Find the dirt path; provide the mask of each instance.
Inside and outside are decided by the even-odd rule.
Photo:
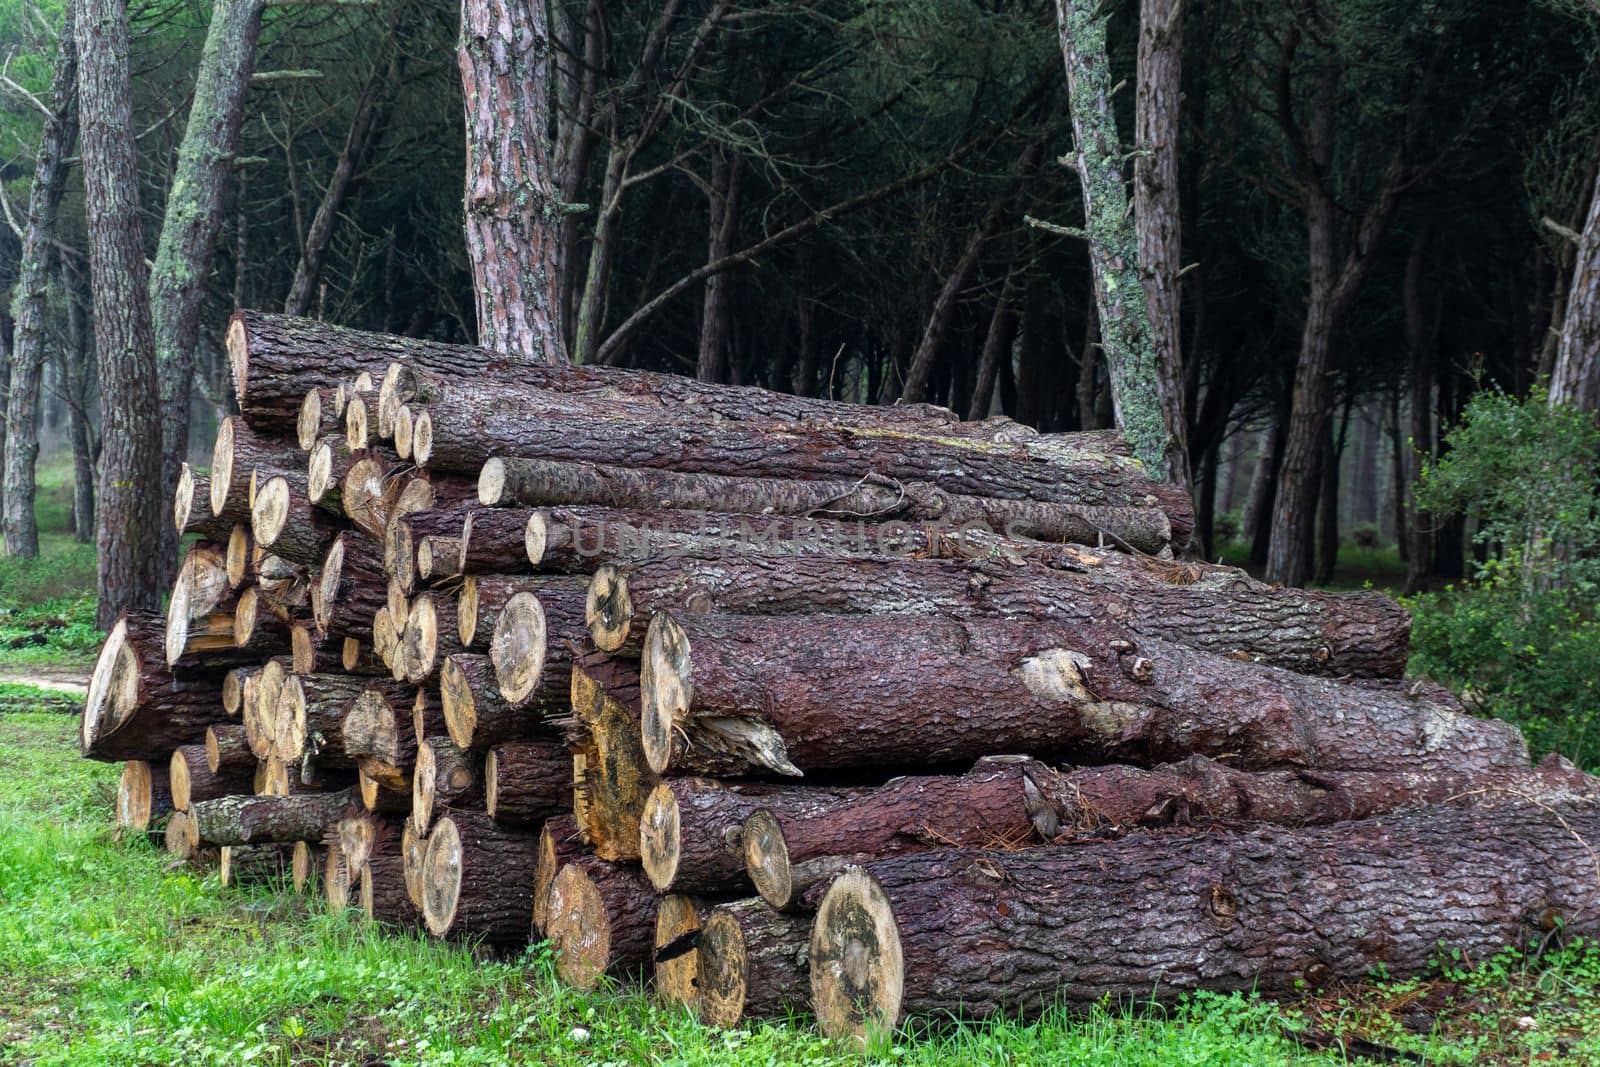
[[[23,666],[0,666],[0,683],[9,683],[29,685],[41,689],[81,696],[86,696],[89,666],[62,666],[42,664]]]

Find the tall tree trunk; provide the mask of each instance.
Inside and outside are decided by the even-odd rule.
[[[1014,302],[1016,275],[1020,268],[1013,266],[1006,274],[987,331],[977,374],[968,408],[967,418],[975,422],[989,416],[995,384],[1001,362],[1009,362],[1013,343],[1016,337],[1018,317]]]
[[[1432,571],[1432,537],[1430,521],[1417,505],[1415,494],[1423,462],[1433,456],[1433,375],[1441,295],[1437,292],[1425,296],[1423,292],[1423,272],[1426,262],[1427,235],[1425,230],[1412,244],[1403,281],[1403,301],[1406,338],[1410,359],[1409,447],[1405,448],[1403,469],[1405,509],[1404,539],[1407,568],[1405,591],[1412,595],[1424,587]]]
[[[6,553],[31,559],[39,554],[38,532],[34,514],[40,385],[44,365],[48,286],[58,208],[64,192],[67,173],[64,158],[71,150],[77,131],[77,58],[73,4],[66,5],[50,95],[51,114],[44,124],[37,154],[15,290],[11,377],[4,411],[9,443],[4,450],[3,527]]]
[[[613,139],[607,157],[586,275],[578,307],[573,354],[576,363],[592,364],[597,356],[621,208],[622,181],[629,153],[627,147]]]
[[[578,203],[586,181],[596,141],[593,119],[604,59],[605,28],[601,0],[586,0],[583,30],[583,46],[580,58],[577,48],[570,46],[569,63],[582,63],[581,70],[572,72],[565,80],[576,86],[569,103],[572,112],[564,117],[557,155],[562,200],[570,204]],[[559,309],[564,338],[570,350],[575,350],[575,300],[578,262],[577,250],[581,216],[575,212],[565,212],[562,219],[560,243],[561,284]]]
[[[1181,409],[1181,398],[1165,404],[1162,395],[1166,376],[1152,335],[1139,264],[1138,243],[1130,218],[1122,168],[1124,158],[1111,105],[1112,83],[1106,49],[1106,16],[1103,6],[1088,0],[1057,0],[1059,37],[1067,74],[1076,146],[1071,158],[1080,180],[1086,220],[1083,233],[1089,245],[1102,345],[1107,365],[1116,420],[1135,454],[1154,477],[1165,477],[1175,464],[1187,462],[1173,452],[1182,444],[1167,431],[1164,412],[1170,406]]]
[[[730,273],[711,274],[706,280],[696,376],[700,381],[718,383],[727,380],[730,368],[728,359],[731,342],[731,315],[733,310]],[[708,198],[708,220],[709,228],[707,262],[714,262],[732,253],[737,228],[743,156],[719,151],[712,165],[712,176]]]
[[[1263,431],[1258,449],[1257,464],[1251,484],[1243,533],[1250,543],[1249,561],[1255,565],[1265,564],[1270,538],[1273,510],[1286,430],[1286,419],[1279,413],[1270,430]]]
[[[157,496],[161,514],[160,565],[165,573],[176,565],[178,536],[171,519],[172,492],[188,453],[189,420],[195,349],[198,343],[201,309],[222,219],[223,196],[232,169],[243,113],[243,101],[249,87],[264,0],[220,0],[214,6],[199,65],[187,127],[178,150],[149,283],[149,301],[161,392],[162,466]]]
[[[1147,303],[1163,419],[1169,442],[1166,454],[1168,480],[1192,491],[1185,405],[1185,371],[1181,340],[1181,297],[1179,282],[1182,248],[1181,188],[1179,181],[1179,135],[1182,113],[1182,16],[1185,0],[1141,0],[1135,107],[1134,197],[1140,269]]]
[[[9,396],[12,368],[11,357],[12,347],[13,321],[0,301],[0,396]],[[0,405],[0,522],[3,522],[5,493],[3,475],[7,451],[8,421],[4,412],[4,405]]]
[[[538,363],[566,362],[567,358],[557,315],[559,305],[561,204],[555,188],[546,133],[549,116],[548,96],[550,43],[544,7],[525,0],[462,0],[458,60],[464,93],[467,136],[467,164],[465,190],[466,242],[472,268],[480,345]]]
[[[140,216],[132,114],[127,13],[124,0],[80,0],[76,16],[81,151],[94,308],[94,323],[102,401],[103,449],[98,498],[97,549],[99,563],[97,625],[107,631],[125,608],[156,608],[159,600],[162,498],[161,471],[162,424],[156,356],[148,296],[148,278]]]
[[[1550,405],[1568,403],[1590,412],[1600,411],[1600,176],[1597,177],[1586,222],[1577,250],[1549,393]]]
[[[1331,420],[1325,432],[1318,517],[1318,553],[1315,579],[1318,585],[1327,585],[1332,581],[1337,565],[1340,543],[1340,526],[1339,507],[1341,476],[1341,466],[1347,443],[1352,401],[1346,398],[1341,424],[1337,437],[1333,431]]]
[[[95,497],[94,479],[95,452],[91,414],[91,399],[93,376],[93,352],[78,288],[70,278],[63,277],[63,288],[67,295],[67,343],[63,361],[63,370],[69,396],[69,427],[74,471],[73,519],[75,540],[80,543],[92,543],[94,539]]]

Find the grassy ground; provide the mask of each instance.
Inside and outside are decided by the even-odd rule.
[[[92,662],[102,636],[94,628],[94,591],[96,583],[96,556],[93,544],[79,544],[68,531],[72,492],[70,459],[41,464],[36,507],[41,552],[38,559],[28,561],[0,555],[0,668],[42,665],[85,667]]]
[[[178,868],[147,841],[115,842],[108,826],[117,768],[76,758],[71,715],[0,711],[0,764],[8,769],[0,804],[0,1061],[7,1064],[708,1064],[1078,1064],[1115,1065],[1345,1063],[1363,1051],[1439,1064],[1600,1062],[1600,953],[1568,948],[1534,963],[1509,955],[1469,974],[1446,964],[1432,981],[1369,985],[1282,1007],[1239,995],[1198,997],[1166,1011],[1102,1010],[1086,1017],[1057,1014],[1031,1025],[948,1025],[888,1036],[865,1054],[825,1042],[801,1022],[756,1025],[726,1034],[700,1027],[681,1012],[657,1008],[639,993],[573,994],[553,983],[547,954],[536,947],[520,958],[498,959],[409,935],[380,933],[283,890],[223,890],[214,875]]]

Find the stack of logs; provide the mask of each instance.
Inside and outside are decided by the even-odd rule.
[[[1173,560],[1193,521],[1186,500],[1145,477],[1112,433],[1038,434],[1003,419],[964,423],[942,408],[858,406],[629,371],[513,364],[489,352],[240,311],[227,334],[240,414],[220,426],[209,472],[186,469],[176,491],[176,524],[192,536],[165,615],[129,614],[116,623],[97,664],[81,727],[85,756],[125,762],[116,819],[127,832],[161,833],[174,854],[219,864],[223,883],[282,877],[385,923],[511,947],[548,938],[566,982],[652,975],[659,995],[718,1025],[808,1009],[828,1034],[858,1034],[912,1015],[1013,1013],[1211,989],[1281,993],[1365,975],[1420,973],[1444,947],[1479,960],[1503,945],[1600,930],[1594,782],[1559,759],[1533,767],[1514,727],[1471,717],[1440,687],[1403,679],[1410,620],[1387,596],[1271,588],[1234,569]]]

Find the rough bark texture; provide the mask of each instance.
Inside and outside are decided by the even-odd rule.
[[[234,724],[214,724],[205,730],[205,743],[207,768],[214,774],[226,774],[241,771],[253,773],[257,759],[250,750],[243,726]]]
[[[481,750],[503,742],[527,740],[551,732],[545,716],[565,713],[567,707],[554,700],[530,706],[514,706],[503,697],[496,682],[494,668],[488,656],[457,654],[447,658],[440,672],[439,689],[445,724],[452,740],[461,748]]]
[[[549,888],[545,933],[557,953],[556,970],[563,981],[580,990],[593,990],[604,977],[622,978],[641,974],[653,962],[656,895],[638,868],[607,862],[592,856],[580,856],[563,865]]]
[[[589,584],[589,634],[603,650],[640,649],[646,622],[656,611],[766,615],[811,614],[931,614],[1121,624],[1138,634],[1304,672],[1346,676],[1397,677],[1403,672],[1409,652],[1410,615],[1389,597],[1378,593],[1324,593],[1271,587],[1234,568],[1164,563],[1112,553],[1052,549],[1035,559],[1014,562],[981,558],[926,560],[767,557],[661,558],[622,568],[603,565]],[[989,545],[974,539],[965,556],[986,556]]]
[[[409,767],[415,760],[417,740],[413,732],[411,716],[413,694],[410,687],[400,682],[366,678],[363,690],[351,704],[339,729],[345,752],[352,757],[372,757],[395,767]]]
[[[1550,381],[1549,402],[1553,404],[1568,403],[1590,412],[1600,410],[1600,177],[1598,177],[1576,253],[1572,281],[1568,289],[1567,304],[1555,366]]]
[[[552,816],[570,811],[572,807],[571,755],[564,744],[553,741],[537,742],[512,742],[492,747],[485,760],[485,809],[498,824],[536,826]]]
[[[267,842],[318,841],[359,798],[352,788],[331,792],[306,792],[288,796],[227,796],[212,800],[197,802],[189,808],[196,821],[200,840],[219,845],[257,844]]]
[[[1592,805],[1556,809],[1513,799],[1501,805],[1432,809],[1310,829],[1259,828],[1232,834],[1150,834],[1095,845],[1008,852],[950,850],[884,860],[839,880],[824,899],[812,932],[812,1002],[825,1033],[859,1036],[867,1022],[891,1025],[904,1016],[950,1012],[970,1016],[1039,1012],[1046,1005],[1167,1001],[1193,989],[1257,991],[1268,996],[1364,978],[1378,966],[1395,979],[1425,973],[1444,952],[1484,961],[1506,947],[1540,943],[1560,921],[1566,935],[1591,936],[1600,925],[1592,840],[1600,830],[1600,815]]]
[[[457,625],[459,636],[464,647],[481,651],[488,648],[493,630],[501,612],[513,595],[525,592],[548,599],[559,597],[572,599],[586,595],[586,582],[576,578],[529,577],[510,575],[468,575],[462,580],[458,602]]]
[[[102,443],[96,543],[99,562],[97,626],[108,630],[123,610],[156,607],[160,594],[162,536],[162,421],[138,193],[129,63],[129,35],[126,6],[118,0],[78,0],[74,28],[79,58],[78,91],[81,125],[80,137],[102,414]]]
[[[428,832],[435,814],[445,809],[478,809],[483,803],[482,760],[454,745],[448,737],[438,736],[418,741],[416,764],[414,769],[411,820],[420,832]]]
[[[841,766],[932,764],[1004,751],[1157,762],[1198,754],[1229,757],[1245,768],[1477,771],[1526,766],[1527,748],[1518,730],[1502,722],[1471,719],[1421,692],[1413,696],[1400,687],[1339,683],[1196,651],[1108,626],[905,617],[811,617],[799,628],[789,620],[706,616],[676,620],[661,613],[651,625],[641,676],[644,750],[658,773],[673,766],[687,746],[726,751],[780,773]]]
[[[373,637],[373,620],[377,611],[387,605],[387,582],[383,576],[381,551],[371,540],[354,531],[346,531],[335,538],[324,557],[320,573],[310,589],[313,620],[319,634],[355,638],[362,641],[371,641]]]
[[[472,511],[464,521],[461,536],[462,541],[460,567],[462,574],[495,573],[520,573],[534,569],[525,549],[525,535],[530,514],[528,510],[512,508],[486,508]]]
[[[548,92],[550,43],[545,13],[522,0],[463,0],[457,56],[465,100],[467,156],[465,194],[466,242],[473,273],[479,340],[483,346],[538,364],[567,361],[559,319],[561,203],[555,187],[546,135],[549,118]]]
[[[154,761],[164,766],[176,746],[200,742],[208,725],[227,721],[228,715],[221,702],[221,680],[216,672],[203,669],[191,672],[183,662],[176,671],[167,664],[162,641],[163,619],[152,613],[129,613],[115,622],[93,669],[80,726],[80,748],[85,757],[113,761],[137,759]]]
[[[403,929],[414,929],[424,925],[424,917],[407,892],[404,873],[405,863],[403,853],[372,855],[360,870],[359,901],[363,913],[368,920]]]
[[[792,916],[770,910],[759,898],[731,902],[714,908],[708,916],[698,939],[699,973],[699,1016],[707,1024],[731,1029],[745,1019],[780,1018],[807,1009],[810,993],[808,952],[811,928],[810,916]]]
[[[524,944],[530,939],[535,867],[537,863],[538,839],[532,835],[498,826],[481,812],[451,811],[437,821],[428,836],[428,845],[423,862],[422,909],[429,932],[438,937],[474,937],[493,944]]]
[[[3,481],[0,485],[5,552],[13,556],[32,558],[39,554],[38,531],[35,516],[35,471],[38,452],[38,410],[41,376],[44,363],[48,288],[58,208],[65,190],[68,170],[65,161],[77,136],[77,50],[74,29],[74,4],[66,4],[48,98],[50,114],[45,120],[38,145],[12,300],[15,315],[9,357],[10,377],[3,411],[4,435],[0,437],[0,458],[3,462]]]

